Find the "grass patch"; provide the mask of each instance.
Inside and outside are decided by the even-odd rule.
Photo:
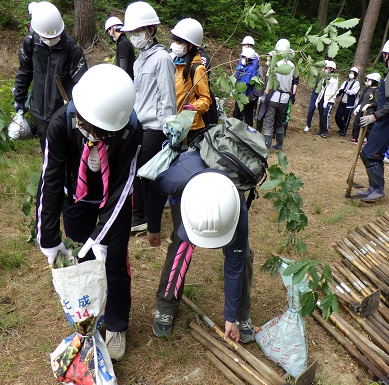
[[[0,268],[10,271],[16,270],[24,265],[26,265],[26,261],[22,255],[16,252],[5,252],[1,254],[0,255]]]
[[[350,204],[342,207],[341,208],[334,211],[332,215],[328,216],[324,216],[322,220],[326,223],[328,224],[332,224],[340,222],[346,219],[347,215],[351,213],[356,212],[358,207],[354,204]]]

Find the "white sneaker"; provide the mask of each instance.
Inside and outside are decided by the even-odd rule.
[[[310,127],[306,126],[305,125],[304,132],[308,132],[310,129]]]
[[[386,157],[384,157],[384,163],[389,163],[389,159]]]
[[[111,332],[107,330],[106,329],[106,334],[105,343],[107,347],[111,360],[119,361],[124,357],[126,344],[126,332]]]

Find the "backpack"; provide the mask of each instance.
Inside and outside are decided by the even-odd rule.
[[[210,87],[209,86],[209,91],[212,102],[209,108],[209,110],[202,115],[203,120],[205,124],[205,127],[207,127],[214,124],[218,124],[218,116],[217,105],[215,97]],[[194,75],[197,67],[200,65],[204,65],[201,63],[194,63],[191,67],[190,71],[190,75],[192,83],[193,84]],[[198,98],[197,94],[195,98]],[[209,84],[209,79],[208,81],[208,86]]]
[[[266,174],[268,150],[265,144],[264,136],[260,133],[242,121],[235,118],[228,118],[223,123],[205,130],[202,134],[203,138],[198,145],[200,152],[200,156],[207,166],[226,172],[239,191],[250,191],[247,203],[248,208],[256,194],[256,186],[263,183],[266,179]]]

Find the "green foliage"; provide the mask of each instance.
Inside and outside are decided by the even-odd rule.
[[[319,306],[323,316],[326,320],[333,312],[338,313],[338,302],[336,296],[329,289],[329,282],[333,281],[331,270],[329,266],[325,265],[321,272],[317,268],[319,262],[307,260],[301,260],[299,261],[290,261],[287,268],[283,272],[283,276],[292,276],[292,285],[295,286],[301,283],[304,279],[308,279],[308,286],[309,290],[301,295],[299,299],[300,300],[301,310],[300,312],[303,317],[310,315],[315,310],[319,297],[319,291],[325,294],[320,300]],[[278,256],[273,256],[266,261],[265,264],[260,267],[261,271],[269,272],[272,278],[279,271],[281,264],[286,261]]]
[[[37,193],[40,176],[40,173],[36,172],[30,172],[29,175],[30,182],[26,189],[27,194],[28,194],[23,202],[21,207],[22,211],[27,218],[31,215],[31,211],[35,204]],[[28,225],[30,232],[29,236],[26,242],[29,243],[35,243],[36,236],[35,225],[35,220],[32,218]]]
[[[273,201],[273,206],[278,213],[278,221],[279,225],[284,225],[287,232],[287,240],[284,246],[289,250],[292,246],[299,254],[306,250],[306,246],[304,242],[297,237],[297,233],[304,229],[307,225],[308,219],[302,209],[303,203],[302,199],[298,192],[303,186],[302,180],[297,177],[292,173],[287,173],[288,167],[288,162],[287,157],[281,152],[277,152],[278,164],[273,165],[267,169],[270,178],[259,187],[261,191],[269,191],[263,195],[265,199]]]

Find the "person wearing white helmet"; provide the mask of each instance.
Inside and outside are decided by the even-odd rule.
[[[204,115],[209,109],[212,103],[210,92],[207,70],[203,64],[197,48],[201,46],[203,37],[203,30],[202,25],[196,20],[191,18],[187,18],[179,21],[171,31],[172,35],[172,43],[171,47],[172,51],[175,56],[173,60],[176,68],[175,73],[176,103],[177,111],[188,110],[197,111],[188,135],[189,142],[198,129],[206,128],[207,122]]]
[[[111,17],[106,20],[105,25],[105,30],[109,37],[116,43],[116,47],[115,64],[124,70],[129,74],[132,79],[134,79],[133,68],[135,57],[134,48],[132,44],[128,39],[125,33],[120,30],[124,25],[121,20],[117,17]]]
[[[379,73],[372,73],[365,76],[365,88],[363,91],[356,107],[354,110],[355,119],[353,124],[352,137],[348,142],[354,144],[358,143],[358,139],[360,130],[360,118],[365,114],[372,114],[377,109],[377,105],[380,95],[380,91],[378,87],[381,80],[381,77]],[[369,134],[369,130],[367,130],[367,138]]]
[[[135,175],[137,156],[140,150],[142,130],[133,111],[135,99],[135,88],[129,75],[118,66],[107,64],[100,64],[89,69],[83,76],[73,90],[73,100],[59,109],[52,118],[48,127],[44,157],[36,204],[36,238],[42,252],[47,258],[48,264],[52,264],[58,252],[64,250],[64,245],[61,240],[60,219],[62,214],[64,233],[73,240],[84,244],[78,255],[80,262],[95,258],[105,260],[108,288],[108,294],[105,312],[106,342],[109,353],[113,360],[119,360],[125,355],[125,334],[128,327],[131,298],[130,292],[131,278],[128,262],[128,247],[131,224],[133,182]]]
[[[14,101],[14,107],[16,111],[29,109],[34,119],[42,150],[44,150],[45,137],[49,122],[54,113],[64,104],[64,100],[53,76],[58,74],[67,95],[71,99],[72,89],[87,69],[86,59],[81,48],[71,36],[66,33],[61,15],[57,8],[49,2],[42,1],[34,5],[31,22],[34,32],[24,38],[23,44],[19,52],[19,68],[15,78]],[[29,88],[32,83],[32,88],[29,107],[26,105]]]
[[[173,230],[156,296],[157,308],[153,322],[153,332],[158,337],[169,337],[172,332],[174,319],[182,297],[186,271],[194,245],[207,248],[223,248],[224,260],[224,283],[225,301],[224,306],[225,328],[225,336],[245,343],[254,342],[254,334],[250,318],[250,294],[252,278],[253,253],[250,249],[248,241],[248,212],[244,192],[239,191],[225,173],[207,167],[202,160],[198,151],[189,151],[181,153],[168,170],[159,174],[151,184],[147,238],[151,246],[160,246],[161,219],[166,196],[171,196],[171,207],[173,222]],[[174,269],[172,271],[173,261],[178,261]]]
[[[338,134],[340,136],[345,136],[348,128],[353,109],[356,104],[356,99],[358,95],[360,88],[360,84],[357,79],[359,71],[357,67],[353,67],[349,69],[348,80],[344,81],[343,83],[337,92],[337,96],[341,96],[341,99],[338,105],[335,116],[335,121],[339,129]]]
[[[315,135],[323,138],[327,138],[328,134],[328,130],[329,118],[331,111],[336,99],[336,95],[338,90],[338,75],[333,72],[336,70],[336,62],[327,59],[324,69],[325,74],[322,79],[319,85],[320,91],[315,104],[319,110],[320,122],[320,126],[319,130]]]
[[[249,48],[253,48],[255,44],[253,37],[249,36],[245,36],[241,42],[242,48],[244,47]]]
[[[162,129],[167,118],[176,113],[175,70],[175,66],[169,54],[163,45],[158,43],[156,36],[157,27],[160,23],[159,17],[151,5],[143,1],[137,1],[128,5],[125,14],[124,25],[121,31],[127,31],[130,36],[130,40],[134,47],[139,50],[139,54],[134,64],[134,81],[136,92],[136,100],[134,108],[143,129],[143,135],[141,156],[138,163],[140,168],[161,150],[163,142],[167,139]],[[145,177],[141,180],[137,177],[135,181],[134,191],[134,207],[132,227],[132,231],[144,231],[147,227],[147,209],[149,181]]]
[[[267,148],[271,147],[273,135],[275,132],[276,144],[272,147],[277,150],[282,150],[284,139],[284,115],[290,99],[295,100],[295,93],[297,89],[298,80],[294,73],[295,66],[291,59],[293,55],[293,52],[290,48],[290,42],[286,39],[279,39],[275,45],[274,54],[279,59],[276,64],[274,70],[279,66],[286,64],[290,66],[290,73],[283,75],[276,73],[275,76],[279,84],[278,88],[275,90],[269,88],[269,82],[267,83],[265,93],[261,98],[261,103],[268,104],[264,118],[264,135]]]
[[[242,111],[240,108],[238,102],[235,102],[235,106],[233,112],[233,117],[246,122],[249,126],[253,127],[254,113],[257,103],[259,94],[259,90],[257,90],[253,84],[250,84],[252,78],[257,75],[258,65],[259,62],[256,53],[253,48],[243,47],[238,64],[234,75],[237,81],[246,85],[246,89],[244,93],[248,98],[248,103],[244,105]]]
[[[28,11],[30,19],[30,22],[28,26],[27,26],[30,36],[34,31],[31,25],[31,20],[33,11],[37,3],[38,2],[32,2],[28,4]]]
[[[369,186],[361,200],[365,202],[372,202],[385,197],[385,193],[384,188],[385,184],[384,173],[384,155],[389,145],[389,83],[387,75],[380,85],[380,97],[377,104],[377,108],[375,112],[361,117],[360,122],[361,127],[372,125],[367,144],[363,148],[360,156],[365,166],[369,181]],[[389,68],[389,39],[384,45],[382,49],[383,60],[386,67]]]

